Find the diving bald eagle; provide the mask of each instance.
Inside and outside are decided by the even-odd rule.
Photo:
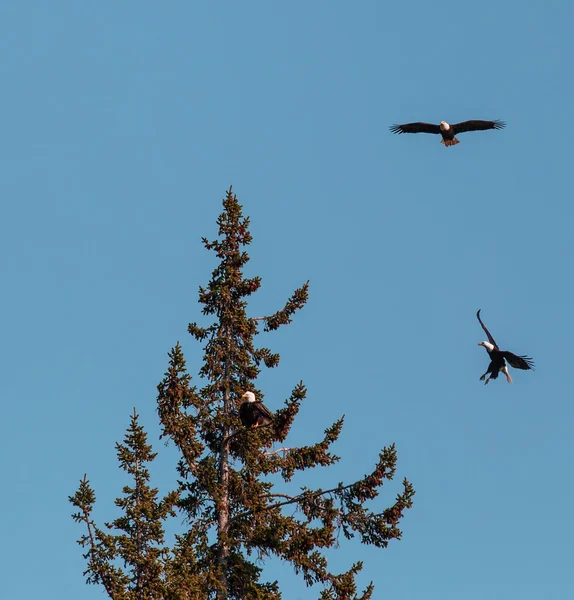
[[[256,428],[260,426],[265,426],[272,422],[273,416],[271,412],[266,408],[262,402],[257,400],[253,392],[248,391],[243,394],[242,399],[244,399],[240,407],[239,414],[242,424],[246,427]]]
[[[534,364],[532,359],[527,356],[519,356],[507,351],[501,351],[488,330],[483,323],[480,317],[480,308],[477,312],[477,317],[481,326],[488,337],[488,342],[484,341],[477,344],[480,346],[484,346],[488,353],[491,361],[486,372],[479,378],[482,382],[488,373],[489,375],[485,382],[486,385],[492,379],[496,379],[500,371],[506,375],[508,383],[512,383],[512,379],[508,371],[506,361],[514,368],[525,370],[534,370]]]
[[[455,136],[458,134],[470,131],[476,131],[494,129],[501,129],[505,127],[505,122],[497,120],[493,121],[474,120],[467,121],[451,125],[442,120],[439,125],[420,122],[391,126],[390,129],[394,134],[413,133],[422,133],[441,134],[442,138],[441,142],[447,147],[458,144],[459,140]]]

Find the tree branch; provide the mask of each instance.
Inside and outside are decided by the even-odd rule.
[[[274,423],[272,422],[259,426],[256,428],[248,427],[244,427],[235,431],[235,432],[231,434],[225,438],[224,442],[227,443],[233,438],[238,435],[245,432],[258,430],[269,427]]]
[[[87,526],[88,534],[90,542],[90,552],[92,556],[96,553],[96,545],[94,537],[93,529],[92,525],[90,521],[89,514],[86,508],[83,509],[84,516],[84,520]],[[98,574],[108,596],[113,599],[113,590],[110,589],[109,584],[107,577],[101,566],[98,561],[92,559],[92,563],[95,562],[96,566],[96,571]]]
[[[265,498],[269,498],[280,497],[290,499],[295,499],[295,497],[290,495],[279,493],[271,493],[264,496]]]
[[[280,448],[276,450],[272,451],[264,452],[263,455],[265,456],[269,456],[274,455],[280,452],[284,452],[284,457],[286,456],[287,452],[293,450],[293,448],[289,448],[285,447],[284,448]]]
[[[340,485],[334,488],[312,492],[306,491],[296,496],[291,497],[283,494],[276,494],[280,497],[286,497],[290,499],[284,501],[275,503],[261,509],[262,512],[266,512],[294,503],[298,503],[305,498],[313,499],[330,493],[341,492],[352,487],[362,480],[357,481],[345,486]],[[234,516],[231,521],[247,516],[254,511],[248,510],[250,511],[245,511]],[[265,497],[270,497],[270,495]]]

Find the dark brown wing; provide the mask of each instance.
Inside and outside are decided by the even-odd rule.
[[[527,356],[519,356],[507,351],[500,352],[510,365],[514,368],[525,370],[534,370],[534,366],[533,359]]]
[[[477,312],[477,317],[482,328],[486,334],[490,343],[498,350],[498,346],[488,330],[482,321],[480,317],[481,308]]]
[[[471,120],[459,123],[458,123],[451,126],[455,135],[465,132],[471,131],[475,131],[495,129],[501,129],[505,127],[505,122],[498,120],[493,121],[475,120]]]
[[[268,419],[273,419],[273,415],[261,401],[258,401],[254,403],[257,410],[266,417],[270,418]]]
[[[414,122],[416,123],[411,123],[399,125],[394,125],[390,127],[391,131],[396,134],[411,133],[423,133],[440,134],[440,126],[432,124],[420,122]]]

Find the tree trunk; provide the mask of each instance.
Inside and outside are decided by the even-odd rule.
[[[228,440],[230,432],[226,425],[223,433],[223,437],[220,452],[219,475],[219,492],[220,496],[218,512],[218,548],[217,557],[219,580],[220,584],[217,594],[217,600],[227,600],[228,594],[228,560],[229,552],[227,543],[227,539],[229,516],[229,469]],[[228,415],[230,411],[230,389],[228,377],[228,363],[226,356],[224,370],[224,384],[225,388],[224,405],[224,414]],[[227,351],[229,348],[229,334],[226,330],[226,341]]]
[[[220,455],[219,476],[219,487],[220,499],[218,513],[218,553],[217,558],[220,586],[217,593],[217,600],[227,600],[227,578],[228,558],[227,533],[229,517],[228,478],[229,478],[228,461],[228,444],[227,440],[228,432],[226,429]]]

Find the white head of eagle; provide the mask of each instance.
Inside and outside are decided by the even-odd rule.
[[[256,398],[254,393],[250,391],[248,391],[243,394],[242,399],[244,399],[248,402],[253,403],[251,402],[256,402]]]
[[[440,124],[440,129],[444,131],[446,131],[450,129],[450,125],[446,122],[445,121],[441,121]]]
[[[489,353],[493,351],[494,349],[494,345],[489,342],[485,341],[483,341],[478,343],[479,346],[483,346]]]

